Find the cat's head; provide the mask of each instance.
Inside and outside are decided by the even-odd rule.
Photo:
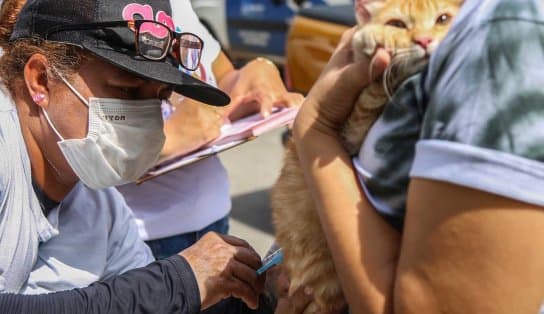
[[[378,25],[383,26],[383,33],[375,37],[378,45],[389,49],[393,52],[397,50],[410,48],[423,50],[427,56],[434,51],[438,45],[446,35],[453,18],[457,13],[463,2],[462,0],[356,0],[355,4],[357,21],[362,25]]]
[[[392,56],[392,62],[390,67],[386,72],[386,90],[390,91],[396,87],[398,83],[411,74],[419,70],[427,61],[429,56],[436,48],[446,35],[451,25],[453,18],[457,13],[464,1],[460,0],[355,0],[355,7],[356,15],[360,28],[354,36],[353,45],[356,55],[371,57],[377,48],[385,48]]]

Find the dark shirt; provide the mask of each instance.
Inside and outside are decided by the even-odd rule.
[[[187,314],[200,312],[200,296],[196,279],[189,265],[183,257],[176,255],[166,259],[157,261],[145,267],[132,270],[104,281],[94,283],[87,287],[48,294],[36,295],[0,294],[0,313],[64,314],[83,313],[93,314],[136,313],[174,313]]]
[[[38,199],[40,205],[43,211],[45,216],[47,216],[51,210],[59,205],[60,203],[49,198],[38,185],[35,181],[32,181],[32,185],[35,193]]]

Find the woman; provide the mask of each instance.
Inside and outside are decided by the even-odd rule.
[[[544,9],[542,1],[469,0],[464,5],[450,33],[433,56],[427,70],[404,83],[370,131],[359,155],[352,160],[343,149],[337,132],[361,89],[368,83],[366,62],[352,63],[349,45],[350,32],[309,94],[294,125],[297,150],[312,192],[350,310],[355,313],[537,313],[543,299],[544,279],[544,210],[544,152],[542,148],[543,130],[544,76],[540,70],[544,65]],[[389,63],[388,54],[379,50],[375,56],[373,73],[379,73]]]
[[[276,66],[266,59],[258,58],[249,62],[240,69],[235,69],[217,42],[200,22],[191,5],[190,0],[176,0],[171,2],[174,22],[180,32],[193,32],[203,39],[205,43],[199,69],[189,73],[185,68],[181,70],[211,85],[216,85],[229,94],[233,101],[226,107],[219,109],[199,104],[190,99],[173,94],[170,101],[174,106],[174,110],[166,110],[165,129],[166,139],[162,154],[167,155],[189,152],[203,145],[219,136],[221,127],[227,119],[233,121],[248,114],[260,112],[266,116],[274,107],[297,106],[304,100],[300,94],[287,92]],[[128,184],[118,188],[134,213],[140,234],[150,247],[155,257],[159,259],[170,256],[191,245],[207,232],[212,231],[226,234],[228,230],[228,218],[231,208],[228,175],[218,157],[214,156],[156,178],[141,185]]]
[[[3,51],[0,67],[1,81],[10,98],[0,104],[0,147],[3,157],[0,172],[0,229],[0,291],[4,293],[40,293],[84,287],[96,281],[100,282],[88,288],[70,291],[73,303],[62,298],[67,294],[51,295],[50,305],[65,306],[77,304],[72,310],[91,308],[95,311],[169,312],[175,309],[192,314],[230,295],[241,298],[252,307],[256,307],[263,281],[254,273],[260,263],[259,257],[244,241],[231,237],[210,234],[194,246],[164,261],[155,263],[147,246],[140,240],[129,209],[118,192],[112,186],[133,180],[154,163],[164,142],[161,102],[174,91],[212,105],[226,105],[230,100],[222,91],[178,72],[177,65],[193,70],[198,64],[186,62],[200,58],[201,38],[189,32],[182,37],[174,32],[168,2],[151,0],[138,3],[120,0],[53,1],[49,0],[17,1],[3,1],[0,16],[0,45]],[[194,58],[180,59],[185,53],[194,54]],[[141,20],[150,13],[151,20]],[[142,268],[124,274],[120,274],[138,267]],[[52,306],[51,312],[61,311]]]

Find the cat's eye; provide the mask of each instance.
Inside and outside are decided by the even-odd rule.
[[[407,28],[407,26],[402,20],[396,19],[391,19],[385,24],[387,25],[399,28],[403,28],[403,29]]]
[[[452,17],[450,14],[446,13],[442,14],[437,18],[436,23],[437,24],[441,25],[445,25],[445,24],[449,23]]]

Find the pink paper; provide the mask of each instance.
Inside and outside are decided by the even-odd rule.
[[[155,177],[182,167],[212,155],[231,148],[241,144],[248,140],[293,122],[298,112],[298,108],[275,109],[272,114],[265,118],[261,117],[259,113],[236,121],[230,124],[223,126],[221,130],[222,132],[221,136],[212,142],[197,150],[187,154],[171,156],[161,161],[151,169],[150,169],[146,175],[137,181],[139,183],[149,180]]]
[[[259,113],[236,121],[231,124],[223,126],[221,135],[214,141],[206,145],[208,147],[219,145],[238,140],[246,139],[255,136],[259,136],[267,132],[286,125],[293,121],[296,116],[299,108],[287,108],[283,109],[278,109],[266,118],[261,117]]]

